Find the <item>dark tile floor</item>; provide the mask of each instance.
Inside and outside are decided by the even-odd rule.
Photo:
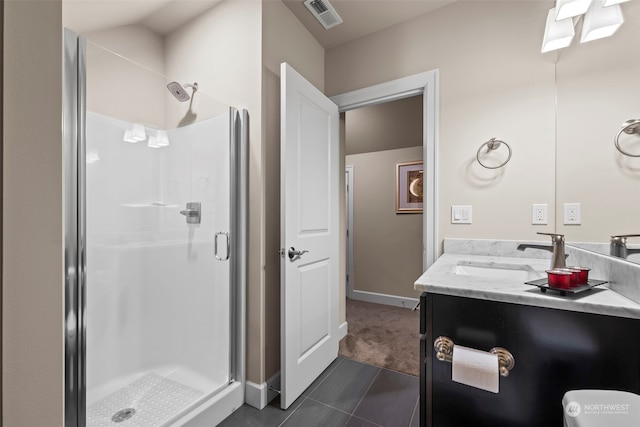
[[[285,412],[279,408],[279,399],[275,400],[261,411],[247,405],[243,406],[218,425],[224,427],[364,427],[417,427],[419,423],[419,378],[339,357]]]

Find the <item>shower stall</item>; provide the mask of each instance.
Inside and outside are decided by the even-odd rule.
[[[215,425],[244,403],[244,335],[246,224],[246,168],[247,114],[208,98],[196,82],[177,83],[65,30],[64,73],[65,196],[66,332],[66,427],[163,426],[194,426]]]

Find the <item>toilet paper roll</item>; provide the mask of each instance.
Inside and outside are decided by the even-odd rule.
[[[457,345],[454,345],[452,361],[452,380],[456,382],[468,385],[477,388],[495,393],[499,393],[499,370],[498,355],[478,350]]]

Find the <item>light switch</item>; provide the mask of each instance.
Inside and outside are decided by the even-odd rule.
[[[472,224],[472,206],[468,205],[454,205],[451,209],[451,224]]]

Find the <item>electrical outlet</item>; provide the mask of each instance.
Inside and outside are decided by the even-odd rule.
[[[548,224],[548,204],[532,204],[532,225],[544,225]]]
[[[564,203],[564,225],[577,225],[581,224],[581,207],[580,203]]]

